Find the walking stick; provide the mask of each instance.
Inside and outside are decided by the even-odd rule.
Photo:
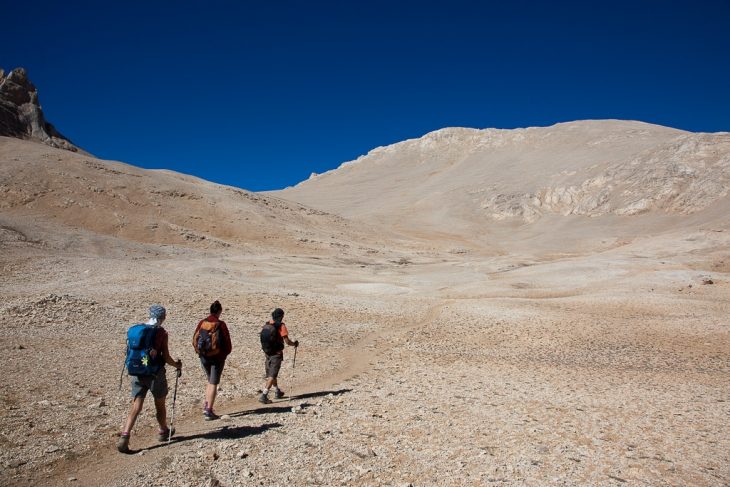
[[[178,384],[179,377],[181,376],[181,369],[176,369],[176,378],[173,397],[172,416],[170,426],[168,432],[168,444],[171,440],[172,432],[173,432],[175,413],[175,407],[176,399]]]
[[[121,391],[123,378],[123,375],[125,367],[126,364],[123,363],[120,375],[119,388],[120,392]]]
[[[297,351],[298,347],[299,346],[295,346],[295,350],[293,358],[293,360],[292,364],[293,364],[292,368],[295,368],[296,356]]]
[[[126,366],[126,358],[128,354],[129,350],[129,346],[127,344],[127,350],[125,353],[125,359],[122,365],[122,368],[120,374],[119,389],[121,392],[123,376],[124,370]]]

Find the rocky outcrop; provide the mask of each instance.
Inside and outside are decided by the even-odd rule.
[[[608,214],[619,215],[634,215],[649,212],[660,212],[668,214],[687,215],[702,211],[730,194],[730,133],[712,134],[689,134],[678,137],[669,142],[638,154],[630,160],[606,166],[591,177],[582,177],[578,174],[561,182],[549,183],[561,179],[555,175],[547,175],[545,184],[534,192],[506,194],[491,194],[479,201],[480,207],[496,220],[503,220],[515,217],[531,222],[546,214],[577,215],[595,217]]]
[[[76,152],[81,150],[69,140],[56,130],[54,126],[46,121],[39,103],[37,90],[33,84],[28,78],[24,68],[16,68],[6,75],[4,70],[0,69],[0,136],[5,136],[38,141],[50,146]]]

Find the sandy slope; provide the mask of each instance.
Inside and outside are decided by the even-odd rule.
[[[0,291],[2,398],[0,480],[3,485],[633,485],[726,485],[730,483],[730,378],[730,236],[722,202],[691,214],[606,215],[603,219],[546,214],[533,224],[507,224],[495,230],[499,248],[451,231],[424,232],[412,240],[394,237],[403,228],[380,229],[261,195],[252,195],[173,174],[147,171],[5,139],[0,140]],[[155,301],[168,306],[172,351],[186,364],[176,404],[177,440],[168,446],[155,443],[151,405],[147,406],[131,440],[137,455],[120,455],[112,447],[128,408],[127,385],[118,391],[124,331]],[[203,380],[189,341],[194,325],[214,298],[222,300],[235,348],[226,367],[218,410],[229,418],[213,423],[200,420]],[[254,400],[262,378],[262,358],[256,342],[258,327],[276,305],[285,308],[292,334],[302,342],[294,370],[289,352],[281,380],[292,398],[264,408]],[[186,238],[178,229],[206,238]]]
[[[596,245],[592,240],[643,233],[642,226],[654,233],[691,223],[728,222],[724,216],[730,211],[730,133],[696,134],[639,122],[603,120],[576,122],[514,130],[448,128],[429,133],[423,137],[372,150],[367,155],[287,189],[269,193],[313,207],[400,231],[408,236],[426,240],[440,234],[464,241],[464,245],[481,247],[512,246],[533,235],[548,236],[570,234],[560,242],[565,250]],[[536,253],[552,249],[537,244]]]

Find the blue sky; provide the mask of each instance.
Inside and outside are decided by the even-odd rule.
[[[333,1],[238,1],[14,2],[2,0],[3,40],[0,46],[0,68],[26,67],[37,88],[47,118],[65,135],[95,155],[148,168],[167,168],[250,190],[280,189],[358,157],[372,149],[450,126],[515,128],[582,119],[614,118],[639,120],[695,131],[730,131],[730,0],[661,1],[647,0],[590,2],[548,1]]]

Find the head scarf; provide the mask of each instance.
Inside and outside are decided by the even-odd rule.
[[[149,309],[150,323],[156,325],[160,323],[165,319],[166,315],[166,311],[164,307],[156,304],[157,305],[152,305]]]

